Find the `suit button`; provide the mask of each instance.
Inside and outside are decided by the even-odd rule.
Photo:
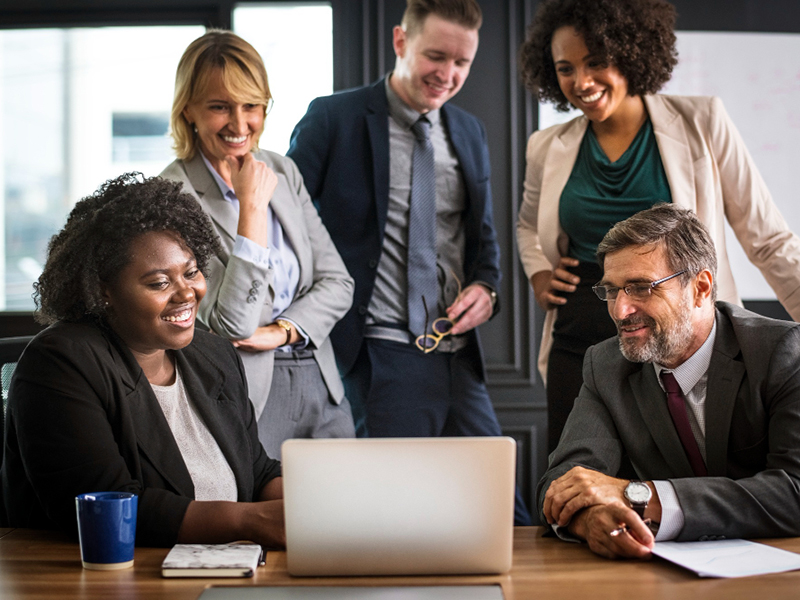
[[[374,269],[375,268],[377,267],[378,263],[379,262],[375,259],[371,259],[369,262],[369,267]]]
[[[711,536],[705,535],[698,537],[698,541],[705,542],[705,541],[709,541],[710,537]]]
[[[358,313],[361,315],[366,315],[367,313],[367,307],[362,305],[358,307]]]
[[[261,281],[255,280],[252,281],[252,286],[254,289],[258,289],[261,285]]]
[[[247,303],[251,304],[256,302],[256,297],[252,296],[249,296],[246,301],[247,301]]]

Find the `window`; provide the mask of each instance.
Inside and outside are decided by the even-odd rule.
[[[77,200],[93,192],[101,183],[126,171],[140,171],[147,176],[157,175],[174,157],[168,132],[177,63],[188,44],[206,31],[203,25],[0,30],[0,311],[32,311],[32,285],[41,273],[49,240],[63,225],[67,215]],[[332,11],[329,3],[246,3],[233,8],[233,29],[256,47],[265,61],[275,102],[260,146],[283,154],[288,148],[290,133],[314,97],[332,93]]]

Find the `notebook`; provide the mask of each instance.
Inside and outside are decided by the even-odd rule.
[[[263,556],[263,552],[261,546],[254,544],[176,544],[167,555],[162,564],[162,577],[252,577]]]
[[[511,569],[512,557],[516,443],[509,437],[456,438],[405,438],[310,440],[287,440],[282,447],[288,572],[293,575],[501,574]]]

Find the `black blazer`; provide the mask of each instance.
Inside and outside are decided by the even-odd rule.
[[[695,477],[668,411],[665,393],[660,387],[652,363],[632,363],[621,355],[616,336],[588,349],[583,367],[584,383],[537,493],[541,519],[544,495],[551,482],[578,465],[623,479],[668,480],[673,484],[686,521],[677,539],[683,541],[720,537],[737,538],[800,536],[800,326],[796,323],[765,318],[728,303],[718,302],[716,314],[717,332],[708,374],[705,408],[706,425],[705,436],[708,477]]]
[[[139,494],[136,544],[166,546],[174,544],[187,507],[194,496],[194,487],[173,436],[150,385],[128,347],[113,333],[91,323],[57,323],[34,337],[20,359],[10,385],[2,472],[3,496],[10,526],[60,528],[76,534],[75,495],[100,491],[124,491]],[[256,423],[241,363],[230,342],[196,329],[192,344],[174,353],[189,397],[220,447],[236,478],[239,501],[254,501],[266,483],[280,474],[280,463],[269,459],[258,440]]]
[[[331,338],[340,370],[346,375],[353,366],[362,344],[368,305],[372,294],[382,247],[388,209],[390,168],[389,157],[389,113],[384,78],[372,85],[315,99],[293,132],[288,156],[294,160],[303,176],[306,188],[320,211],[320,215],[350,274],[356,280],[352,307],[332,331]],[[485,128],[476,117],[449,103],[442,106],[441,114],[459,161],[466,191],[464,286],[480,280],[498,291],[500,282],[499,251],[493,220],[489,156]],[[471,356],[477,369],[483,375],[483,363],[476,331],[472,330]]]

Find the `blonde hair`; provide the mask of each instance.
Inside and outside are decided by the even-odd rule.
[[[206,91],[215,73],[221,74],[224,87],[236,102],[263,105],[265,113],[271,97],[266,70],[259,54],[250,44],[232,32],[223,30],[209,30],[206,34],[195,40],[188,46],[180,60],[176,74],[174,97],[170,121],[170,133],[174,141],[173,147],[179,160],[191,160],[197,152],[197,137],[193,125],[189,123],[183,113],[186,106],[198,100]],[[263,127],[254,141],[252,150],[256,149]]]

